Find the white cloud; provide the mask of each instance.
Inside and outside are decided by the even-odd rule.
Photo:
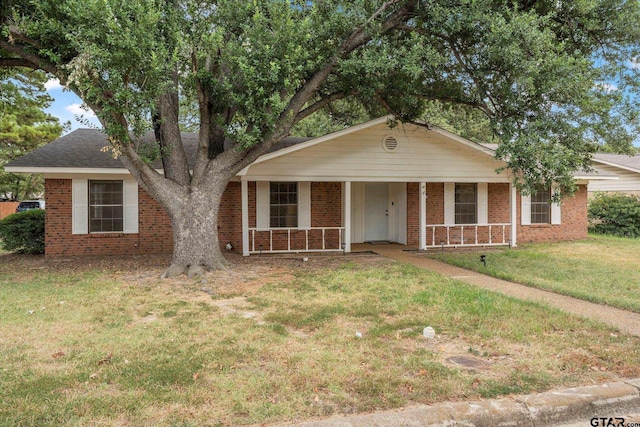
[[[607,93],[611,93],[619,90],[617,86],[613,84],[609,83],[600,83],[596,85],[602,90]]]
[[[45,84],[45,88],[48,92],[49,91],[61,89],[64,87],[60,84],[60,81],[57,78],[53,79],[49,79]]]
[[[65,110],[75,115],[81,115],[85,117],[83,118],[95,118],[96,116],[94,112],[85,105],[83,104],[77,103],[76,103],[68,105],[65,109]]]

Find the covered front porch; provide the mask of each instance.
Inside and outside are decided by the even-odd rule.
[[[422,250],[433,248],[516,245],[516,190],[511,184],[502,182],[391,182],[371,181],[315,182],[259,181],[241,180],[243,255],[275,253],[334,252],[352,252],[352,244],[393,242]]]

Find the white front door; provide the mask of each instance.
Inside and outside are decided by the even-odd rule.
[[[364,211],[365,225],[365,241],[385,241],[389,239],[388,232],[389,213],[388,208],[388,183],[365,183]]]

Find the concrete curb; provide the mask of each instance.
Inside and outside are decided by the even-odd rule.
[[[375,426],[379,427],[416,426],[474,426],[478,427],[519,426],[535,427],[552,426],[585,420],[589,426],[589,420],[595,417],[615,418],[640,411],[640,379],[624,381],[594,386],[579,387],[536,394],[470,402],[450,402],[433,405],[421,405],[397,410],[350,416],[340,416],[288,425],[292,427],[364,427]]]

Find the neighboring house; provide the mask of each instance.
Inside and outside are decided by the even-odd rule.
[[[518,242],[536,242],[581,239],[587,237],[587,185],[590,179],[599,179],[596,173],[576,175],[579,191],[560,206],[549,202],[549,193],[524,198],[515,189],[508,173],[495,173],[504,164],[495,159],[493,150],[438,128],[402,125],[390,130],[385,117],[318,138],[289,138],[241,172],[229,183],[219,211],[220,243],[225,247],[229,243],[244,255],[274,252],[335,251],[350,252],[352,243],[390,241],[421,249],[470,246],[514,245]],[[79,129],[7,165],[8,172],[44,173],[46,201],[46,252],[48,256],[102,254],[163,253],[172,251],[171,225],[165,212],[138,185],[121,163],[101,148],[108,146],[107,137],[98,130]],[[188,155],[193,156],[197,135],[183,134]]]
[[[618,180],[604,180],[590,181],[588,186],[589,196],[598,192],[621,192],[634,195],[640,195],[640,155],[632,156],[617,154],[597,153],[593,159],[593,164],[600,170],[604,172],[616,175]]]

